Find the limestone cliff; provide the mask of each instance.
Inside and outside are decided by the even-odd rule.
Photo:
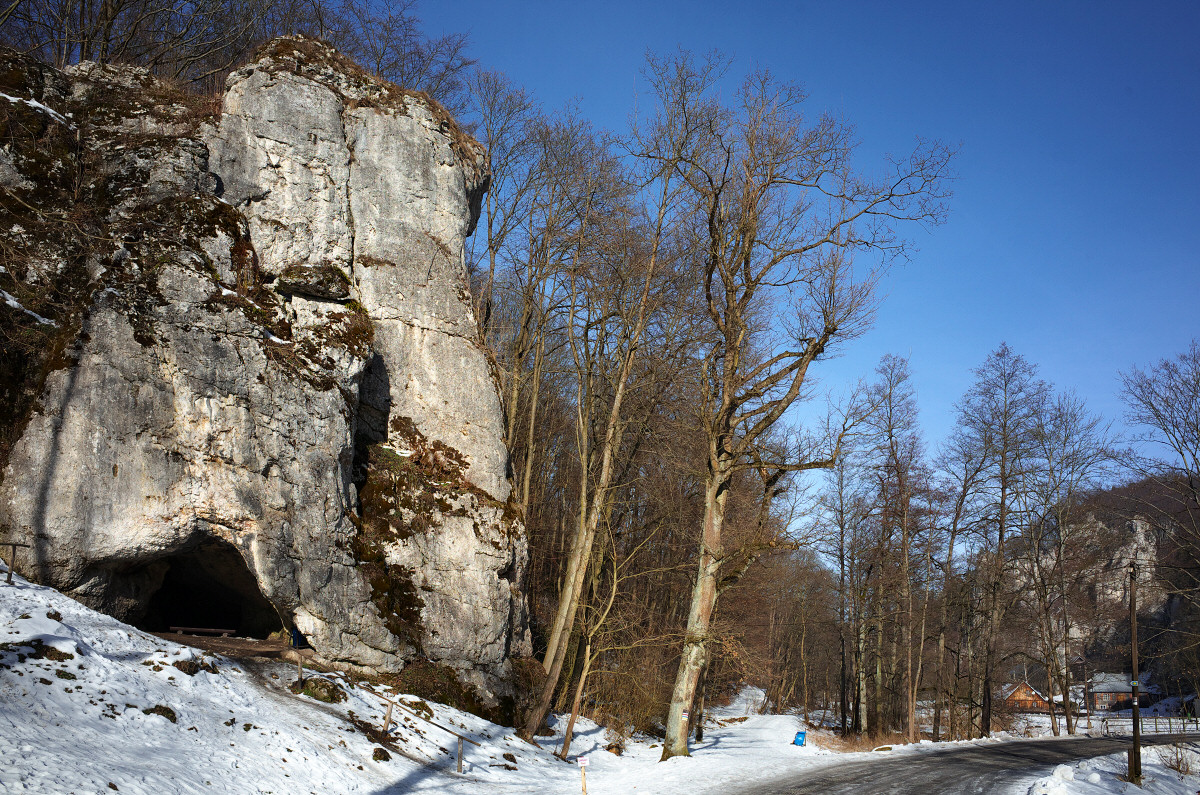
[[[0,331],[5,344],[0,364],[0,533],[34,545],[18,569],[121,618],[148,626],[186,620],[240,622],[239,632],[297,627],[326,662],[392,672],[417,657],[448,665],[487,695],[501,693],[510,658],[529,654],[521,581],[526,553],[521,526],[506,510],[509,494],[499,401],[471,314],[462,254],[488,180],[482,149],[432,100],[374,79],[318,41],[290,38],[275,41],[229,79],[221,112],[136,70],[85,64],[61,73],[0,50]]]

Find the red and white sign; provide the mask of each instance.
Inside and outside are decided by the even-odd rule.
[[[583,767],[587,767],[590,763],[588,756],[581,756],[577,758],[577,762],[578,766]]]

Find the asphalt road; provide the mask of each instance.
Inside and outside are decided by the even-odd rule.
[[[1125,751],[1132,742],[1126,738],[1072,738],[965,745],[923,753],[891,757],[885,752],[870,760],[830,766],[765,782],[729,793],[733,795],[802,795],[808,793],[827,795],[880,795],[900,793],[997,795],[1011,792],[1013,785],[1023,780],[1033,781],[1050,773],[1057,764]],[[1178,736],[1158,735],[1142,738],[1145,744],[1164,743],[1185,739]]]

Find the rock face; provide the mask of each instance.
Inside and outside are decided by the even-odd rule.
[[[221,116],[135,69],[82,65],[63,74],[0,50],[0,251],[6,255],[0,278],[0,331],[8,341],[1,361],[0,526],[32,547],[17,568],[98,608],[149,628],[237,623],[238,631],[263,633],[273,626],[300,630],[324,662],[384,672],[421,657],[451,667],[488,700],[504,694],[510,659],[530,653],[521,583],[526,558],[522,527],[511,514],[499,401],[471,312],[462,254],[488,180],[482,151],[432,100],[373,79],[321,43],[292,37],[268,44],[253,63],[230,76]]]

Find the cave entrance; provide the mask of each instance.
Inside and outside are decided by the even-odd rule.
[[[139,628],[153,632],[168,632],[174,627],[220,630],[233,630],[238,636],[265,639],[272,633],[284,628],[279,614],[259,589],[257,582],[238,550],[226,541],[210,540],[188,550],[161,560],[168,565],[161,585],[149,599],[144,617],[138,624]]]

